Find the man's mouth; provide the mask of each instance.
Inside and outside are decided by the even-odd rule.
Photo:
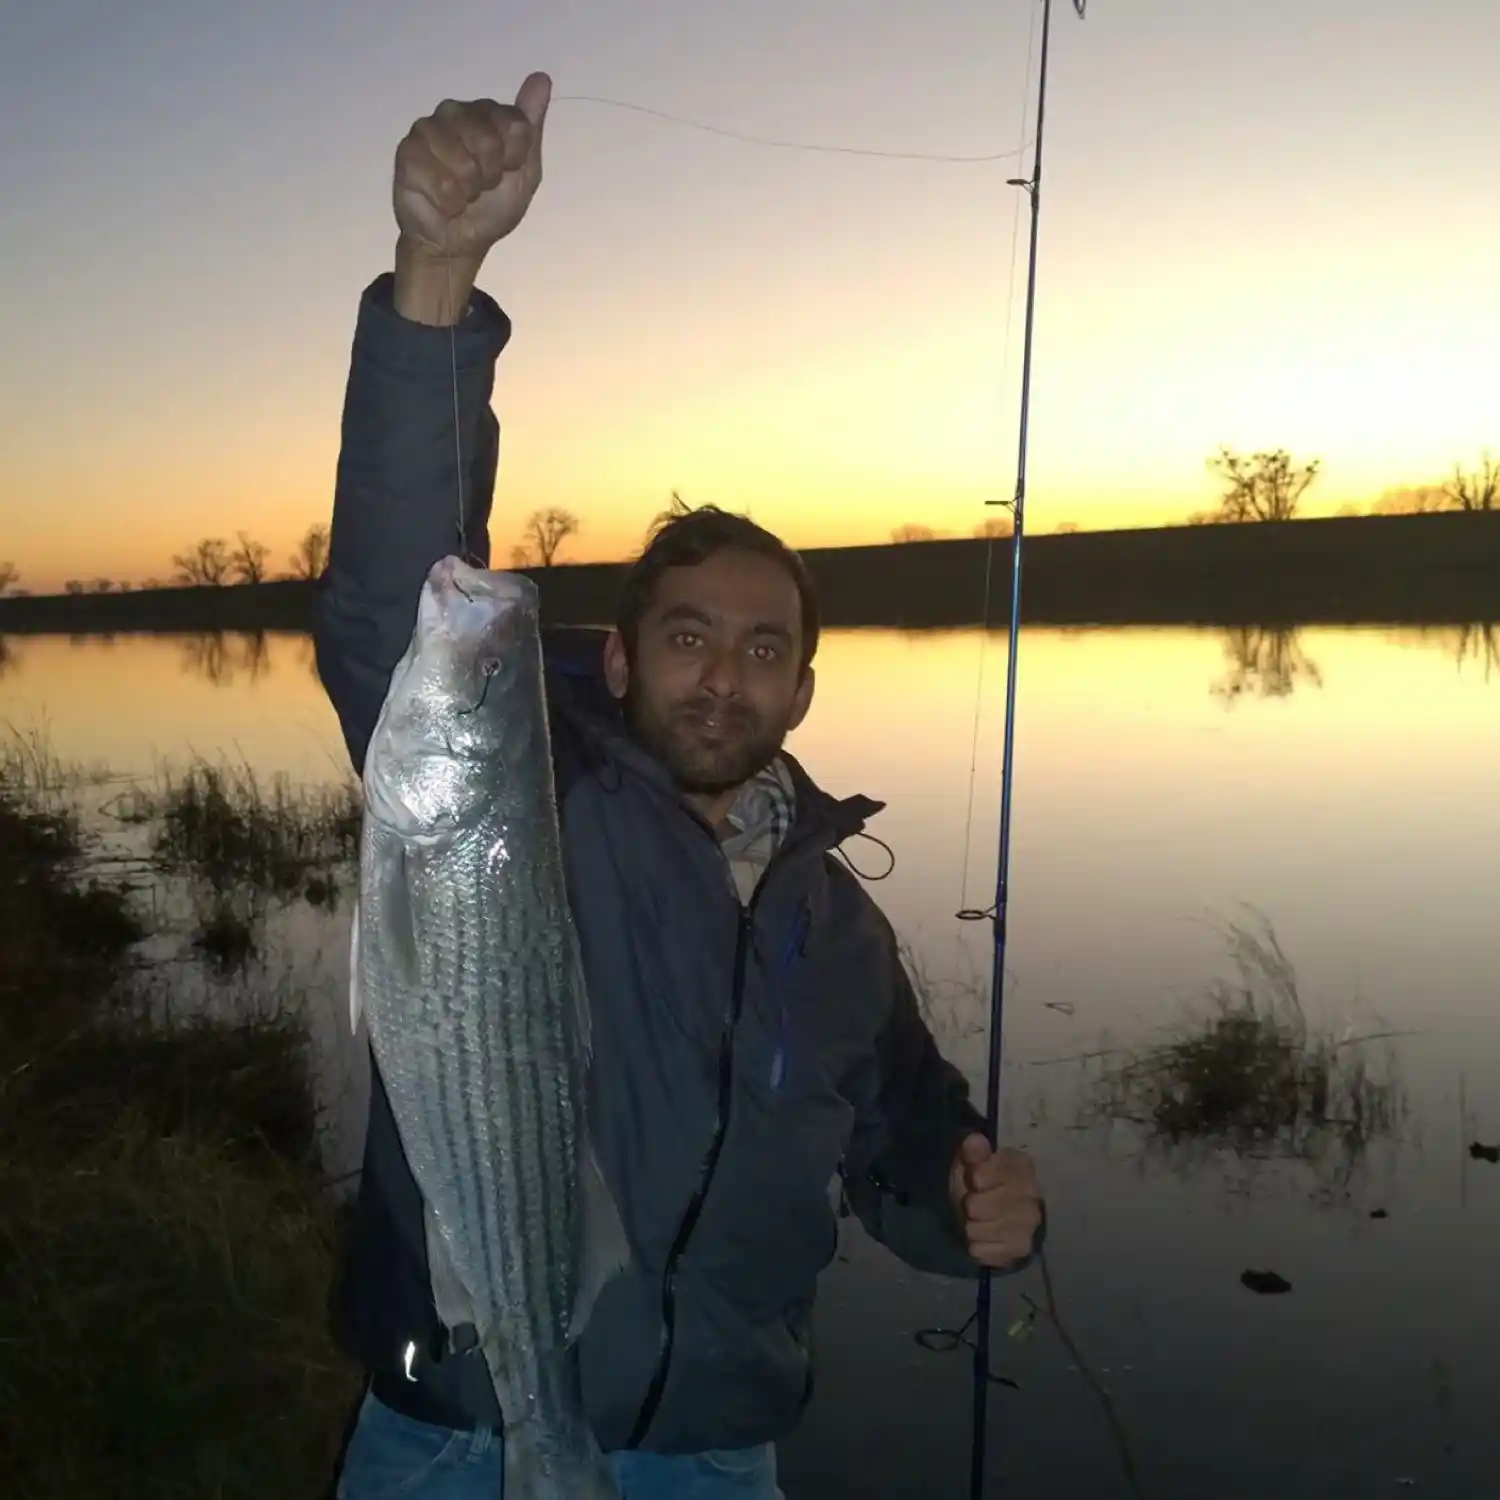
[[[749,719],[743,712],[727,708],[713,708],[693,707],[683,711],[680,717],[683,723],[703,738],[721,740],[743,736],[749,729]]]

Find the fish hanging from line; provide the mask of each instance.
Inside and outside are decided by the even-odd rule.
[[[351,1005],[355,1024],[362,1013],[403,1146],[427,1208],[429,1257],[438,1314],[448,1329],[472,1323],[504,1418],[506,1500],[615,1500],[619,1493],[583,1413],[575,1345],[598,1291],[629,1258],[621,1220],[599,1169],[585,1117],[584,1088],[590,1045],[589,1005],[575,930],[567,904],[542,674],[537,588],[524,576],[480,569],[449,556],[434,565],[423,584],[412,641],[393,674],[364,762],[359,896],[351,950]]]

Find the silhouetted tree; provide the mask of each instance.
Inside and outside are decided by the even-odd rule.
[[[1482,458],[1482,467],[1470,475],[1456,465],[1453,479],[1444,487],[1444,493],[1455,508],[1466,511],[1490,511],[1500,508],[1500,467],[1486,451]]]
[[[528,518],[523,535],[523,544],[540,567],[551,567],[563,542],[581,531],[581,523],[573,513],[561,507],[554,506],[534,511]]]
[[[86,591],[85,584],[79,580],[66,580],[64,584],[65,592],[70,595],[83,595]]]
[[[531,566],[531,559],[527,548],[523,545],[516,545],[511,548],[510,559],[512,569],[523,570]]]
[[[105,578],[96,578],[88,586],[88,591],[97,594],[106,594],[112,592],[115,586],[112,580]]]
[[[1014,533],[1014,517],[1008,514],[989,518],[975,527],[973,534],[977,539],[1010,539]]]
[[[240,583],[250,585],[264,582],[270,550],[266,545],[249,537],[243,530],[237,534],[237,544],[230,558],[230,570]]]
[[[1060,535],[1067,534],[1077,534],[1081,529],[1077,522],[1069,521],[1061,521],[1053,528],[1054,534]]]
[[[1299,469],[1285,451],[1259,452],[1247,458],[1223,446],[1209,461],[1209,467],[1221,473],[1224,490],[1219,503],[1218,519],[1226,522],[1287,521],[1295,518],[1301,498],[1319,472],[1321,460],[1314,460]]]
[[[20,574],[15,564],[8,561],[0,561],[0,595],[3,595],[12,589],[19,582]]]
[[[317,580],[326,568],[329,554],[330,528],[327,524],[317,523],[309,527],[300,540],[290,560],[291,575],[295,578],[311,581]]]
[[[230,574],[232,566],[232,556],[227,543],[221,538],[206,538],[199,541],[189,550],[172,558],[177,581],[188,586],[221,586]]]
[[[938,533],[928,526],[917,524],[906,524],[893,529],[890,535],[892,544],[900,544],[928,542],[938,539]]]

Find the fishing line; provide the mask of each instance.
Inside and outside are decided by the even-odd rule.
[[[737,130],[610,96],[579,93],[553,95],[548,106],[561,102],[585,103],[643,115],[670,125],[762,147],[805,153],[832,154],[881,159],[964,165],[991,164],[1020,157],[1030,143],[1025,141],[1010,151],[973,154],[903,151],[771,137]],[[445,248],[455,444],[457,519],[459,535],[458,555],[473,566],[481,565],[469,541],[460,427],[461,409],[456,353],[457,311],[455,307],[450,224],[445,232]],[[1007,309],[1007,348],[1010,313]],[[1031,59],[1028,54],[1028,84]]]
[[[473,567],[484,567],[471,545],[468,532],[461,433],[461,413],[456,351],[456,331],[459,315],[455,302],[452,262],[452,223],[445,227],[444,257],[447,285],[447,305],[445,315],[449,321],[449,335],[455,453],[458,542],[457,555]]]
[[[809,153],[826,153],[887,159],[970,165],[999,162],[1020,156],[1026,148],[1026,143],[1012,151],[971,155],[927,152],[913,152],[844,145],[815,143],[745,133],[620,99],[590,94],[555,94],[551,102],[585,102],[646,115],[667,123],[759,146]]]

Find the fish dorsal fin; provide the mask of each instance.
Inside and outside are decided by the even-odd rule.
[[[631,1257],[629,1244],[618,1208],[600,1169],[587,1127],[581,1129],[579,1139],[578,1188],[580,1201],[581,1239],[578,1286],[568,1338],[575,1342],[583,1333],[599,1295],[612,1277],[629,1265]]]

